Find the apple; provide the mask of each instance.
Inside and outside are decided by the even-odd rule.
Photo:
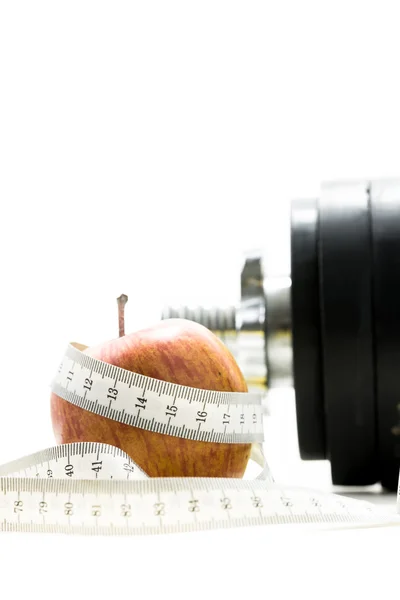
[[[171,319],[163,320],[151,327],[125,335],[124,330],[124,307],[128,296],[123,295],[118,298],[119,318],[119,337],[90,348],[86,348],[82,351],[92,357],[127,370],[150,377],[181,385],[217,391],[248,392],[247,385],[243,375],[234,357],[220,339],[204,326],[186,319]],[[59,444],[84,441],[100,442],[116,446],[124,451],[151,477],[243,477],[251,452],[252,443],[220,443],[195,441],[148,431],[109,419],[76,406],[52,393],[51,398],[51,420],[56,440]]]

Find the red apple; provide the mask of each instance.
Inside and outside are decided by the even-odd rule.
[[[248,392],[247,385],[242,373],[231,353],[218,337],[205,327],[192,321],[181,319],[164,320],[149,328],[123,336],[120,313],[120,337],[83,351],[92,357],[133,372],[172,383],[198,388],[219,391]],[[102,442],[116,446],[123,450],[151,477],[172,477],[177,476],[200,477],[243,477],[251,453],[251,443],[232,444],[194,441],[144,430],[106,418],[78,407],[51,393],[51,417],[57,444],[84,441]]]

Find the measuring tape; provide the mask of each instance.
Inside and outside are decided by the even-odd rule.
[[[256,479],[212,478],[151,478],[121,449],[106,444],[89,441],[58,445],[0,466],[0,531],[41,532],[114,535],[155,534],[257,525],[295,524],[346,527],[400,525],[400,516],[384,515],[371,503],[320,492],[280,485],[274,481],[262,453],[263,432],[262,395],[251,393],[216,392],[172,384],[133,373],[92,358],[83,353],[79,344],[69,344],[52,385],[52,391],[63,399],[91,412],[146,430],[194,440],[230,443],[252,443],[254,450],[252,457],[263,467]]]
[[[262,405],[262,396],[256,393],[218,392],[187,387],[136,374],[93,358],[83,353],[76,344],[70,344],[60,365],[58,373],[53,381],[52,389],[55,394],[84,409],[114,420],[150,431],[199,441],[233,443],[254,443],[263,441]]]

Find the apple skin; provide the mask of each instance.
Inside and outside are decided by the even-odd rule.
[[[195,322],[183,319],[166,319],[150,328],[144,329],[84,350],[91,357],[139,374],[176,384],[215,391],[248,392],[247,384],[234,357],[218,337],[205,327]],[[216,477],[243,478],[251,452],[251,443],[234,444],[194,441],[144,430],[106,418],[76,406],[51,393],[51,420],[56,440],[58,444],[85,441],[100,442],[116,446],[124,451],[151,477]]]

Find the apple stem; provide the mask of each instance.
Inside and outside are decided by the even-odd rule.
[[[128,300],[128,296],[124,294],[121,294],[117,299],[118,306],[118,310],[119,332],[119,337],[123,337],[125,334],[125,313],[124,315],[125,308],[125,304],[126,304]]]

